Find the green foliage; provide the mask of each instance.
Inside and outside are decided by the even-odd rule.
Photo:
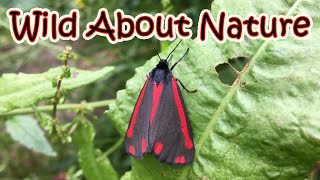
[[[74,142],[78,148],[78,160],[84,174],[87,179],[98,180],[103,180],[108,179],[112,180],[114,179],[118,179],[118,176],[116,172],[113,168],[108,158],[105,156],[98,150],[94,148],[93,140],[95,136],[95,132],[94,128],[90,122],[83,117],[79,117],[74,121],[78,122],[76,131],[73,136]]]
[[[61,67],[58,67],[51,69],[47,72],[39,74],[26,74],[22,73],[16,74],[3,74],[0,80],[0,113],[6,112],[16,108],[21,108],[30,106],[38,101],[43,99],[52,97],[55,93],[55,89],[52,85],[52,79],[61,73]],[[112,71],[114,67],[105,67],[101,69],[96,71],[81,70],[74,68],[70,69],[72,77],[63,81],[62,86],[64,90],[70,90],[90,83],[106,75]]]
[[[312,38],[302,41],[290,37],[286,40],[274,41],[249,40],[241,43],[229,42],[218,44],[211,39],[204,43],[197,40],[184,41],[174,54],[175,58],[181,57],[185,50],[189,47],[190,51],[187,57],[175,69],[173,74],[190,87],[197,87],[197,93],[191,94],[183,91],[192,126],[196,148],[196,155],[194,163],[190,166],[184,167],[174,167],[161,164],[153,158],[148,156],[143,160],[132,160],[132,171],[125,174],[124,179],[173,179],[177,178],[184,179],[235,179],[268,179],[272,178],[283,179],[293,178],[302,179],[306,177],[312,166],[320,157],[319,144],[320,146],[319,92],[320,86],[318,78],[320,74],[319,51],[320,31],[318,17],[319,13],[313,15],[314,23]],[[283,1],[254,1],[241,0],[237,1],[214,1],[212,7],[214,17],[220,9],[224,8],[231,14],[236,14],[246,17],[249,13],[258,14],[264,12],[271,14],[281,14],[294,15],[305,12],[318,12],[319,6],[316,2],[311,1],[305,2],[301,1],[284,3]],[[142,67],[138,68],[134,77],[127,82],[126,89],[118,92],[116,102],[111,106],[108,114],[116,128],[124,135],[134,105],[145,79],[145,75],[157,64],[158,58],[154,57]],[[220,64],[238,57],[247,57],[251,60],[241,73],[233,86],[229,86],[220,82],[215,67]],[[165,57],[174,46],[170,46],[167,51],[159,56]]]
[[[246,40],[240,43],[228,42],[219,45],[211,39],[204,43],[194,40],[184,40],[175,53],[172,63],[185,53],[186,48],[190,48],[189,54],[175,69],[173,73],[190,88],[196,88],[199,92],[191,94],[182,91],[190,118],[196,145],[196,161],[189,167],[175,167],[162,164],[149,155],[143,160],[132,160],[132,170],[125,173],[123,179],[303,179],[309,175],[317,179],[319,172],[318,165],[312,167],[319,159],[320,126],[319,111],[319,75],[320,7],[316,1],[293,1],[289,0],[279,1],[248,0],[226,1],[219,0],[212,3],[212,11],[214,18],[220,9],[226,9],[229,14],[237,14],[244,17],[250,14],[258,15],[263,12],[269,15],[280,14],[295,15],[299,13],[306,13],[312,16],[314,24],[311,37],[306,41],[290,38],[278,41]],[[126,89],[118,92],[116,101],[110,108],[107,119],[103,119],[100,111],[77,106],[75,114],[59,112],[56,119],[34,107],[35,115],[41,125],[51,137],[58,128],[69,141],[72,133],[74,147],[69,144],[54,144],[58,157],[45,159],[37,153],[17,151],[15,145],[0,131],[0,178],[54,179],[58,177],[81,178],[82,174],[88,179],[118,179],[129,166],[128,156],[122,150],[116,150],[122,142],[109,120],[123,137],[135,102],[148,73],[154,68],[158,61],[158,57],[154,57],[143,66],[137,69],[134,77],[127,82]],[[114,98],[116,90],[123,88],[125,81],[134,74],[134,69],[155,53],[151,45],[151,41],[133,40],[113,45],[107,43],[105,38],[97,37],[89,41],[79,39],[77,43],[72,43],[82,61],[70,61],[70,66],[76,66],[82,69],[95,69],[99,67],[110,66],[96,71],[87,71],[61,66],[40,74],[3,74],[0,79],[0,114],[19,108],[28,107],[42,100],[47,100],[55,95],[59,100],[54,103],[70,102],[91,101]],[[95,19],[99,8],[104,7],[108,9],[111,17],[114,10],[120,8],[126,13],[134,16],[142,12],[172,14],[185,13],[193,19],[193,34],[195,35],[199,13],[204,8],[209,9],[210,0],[198,2],[193,0],[172,0],[150,1],[130,0],[118,1],[114,0],[34,1],[7,0],[0,3],[0,52],[1,72],[25,72],[35,65],[42,72],[58,63],[50,63],[50,57],[55,60],[57,50],[62,51],[65,41],[53,44],[40,40],[38,45],[32,46],[25,44],[18,45],[13,42],[9,31],[5,10],[10,7],[18,7],[26,11],[34,7],[40,7],[58,11],[61,15],[67,13],[73,8],[79,9],[81,14],[81,30],[85,27],[86,23]],[[55,154],[36,122],[25,116],[16,116],[0,123],[0,130],[4,124],[13,139],[35,151],[50,155]],[[169,42],[160,42],[161,57],[165,57],[174,47]],[[64,53],[56,57],[64,64],[69,57],[74,60],[78,59],[77,55]],[[238,77],[226,63],[228,61],[236,60],[232,65],[241,72]],[[242,72],[243,64],[236,61],[248,57],[249,62]],[[58,83],[63,78],[61,89],[56,95]],[[92,82],[90,86],[75,90],[74,89]],[[98,121],[90,122],[86,119],[96,119],[100,117]],[[111,65],[116,66],[116,71],[112,71]],[[74,90],[65,98],[67,92]],[[20,158],[24,155],[30,159]],[[37,165],[33,162],[42,162]]]
[[[45,113],[40,111],[34,106],[32,107],[36,118],[38,121],[41,127],[49,133],[47,134],[52,134],[54,126],[52,119],[52,117]]]
[[[44,134],[44,133],[39,126],[36,120],[35,120],[29,116],[16,116],[6,121],[6,130],[10,135],[13,139],[19,142],[23,145],[33,150],[33,151],[42,153],[49,156],[56,156],[56,153],[52,148],[48,142]]]

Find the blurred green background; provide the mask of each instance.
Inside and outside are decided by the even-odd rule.
[[[152,40],[144,40],[134,39],[128,42],[124,42],[113,45],[108,42],[106,38],[96,37],[89,41],[84,40],[81,36],[78,40],[74,42],[61,40],[57,43],[52,43],[40,40],[36,45],[32,46],[26,43],[18,45],[13,41],[9,31],[8,20],[5,14],[7,9],[13,7],[20,8],[24,11],[28,11],[32,8],[37,7],[58,11],[60,15],[67,14],[72,9],[79,9],[81,17],[80,20],[81,25],[80,30],[80,35],[84,31],[86,24],[94,20],[100,7],[108,9],[110,17],[113,21],[113,11],[117,9],[121,9],[127,14],[134,16],[144,12],[152,14],[160,13],[177,15],[180,13],[186,13],[193,21],[193,34],[195,35],[198,21],[198,17],[202,9],[209,9],[212,1],[208,0],[195,1],[193,0],[177,0],[173,1],[167,0],[156,1],[146,0],[73,0],[69,1],[59,0],[30,0],[26,1],[22,0],[0,0],[0,74],[7,73],[38,73],[46,71],[61,64],[56,59],[56,55],[62,52],[65,46],[70,45],[79,56],[79,61],[74,62],[70,62],[70,65],[81,69],[93,70],[110,65],[117,67],[111,76],[106,77],[89,85],[71,92],[66,98],[66,103],[79,103],[84,100],[89,102],[101,100],[114,99],[118,90],[125,88],[125,83],[129,78],[133,76],[135,68],[144,64],[146,60],[155,55],[155,52],[152,46]],[[4,121],[0,120],[0,178],[20,179],[24,178],[37,179],[55,179],[76,178],[79,168],[76,156],[76,149],[70,144],[63,144],[51,141],[54,149],[58,152],[58,156],[54,158],[49,158],[45,156],[27,149],[12,140],[5,130]],[[103,114],[106,108],[101,108],[95,110],[90,119],[94,124],[97,134],[95,138],[95,147],[105,151],[117,142],[119,138],[118,134]],[[130,169],[130,158],[124,151],[123,146],[111,154],[109,158],[120,176]],[[57,114],[62,121],[68,122],[74,118],[73,113],[64,111]],[[152,39],[158,51],[164,50],[170,42],[162,42]],[[40,102],[41,105],[46,102]]]

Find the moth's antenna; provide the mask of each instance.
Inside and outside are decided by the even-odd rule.
[[[166,59],[167,60],[172,53],[173,53],[180,43],[181,43],[182,39],[181,39],[177,45],[175,47],[169,54]]]
[[[153,40],[152,39],[152,44],[154,49],[157,54],[157,57],[158,55],[160,62],[161,60],[161,58],[158,53],[155,47]]]

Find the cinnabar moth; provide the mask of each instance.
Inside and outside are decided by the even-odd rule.
[[[172,58],[171,54],[178,46],[182,42],[180,41],[175,48],[171,51],[166,59],[161,59],[159,55],[158,56],[160,60],[156,67],[148,75],[134,108],[126,134],[125,147],[127,152],[134,157],[138,159],[143,159],[143,155],[147,153],[151,154],[161,162],[176,165],[187,165],[193,162],[195,150],[189,120],[183,99],[177,82],[179,82],[183,88],[189,92],[196,92],[187,90],[181,82],[173,76],[172,71],[177,64],[183,59],[188,52],[189,48],[181,58],[169,68],[169,62]]]

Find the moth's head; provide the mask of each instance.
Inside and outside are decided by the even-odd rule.
[[[179,45],[180,44],[182,40],[180,40],[173,50],[170,52],[166,59],[162,59],[158,53],[157,56],[158,56],[160,61],[159,62],[157,66],[158,67],[167,67],[169,66],[169,62],[172,58],[172,55],[171,55]],[[156,51],[154,44],[153,46]]]
[[[163,69],[167,69],[169,65],[168,61],[165,59],[160,59],[159,63],[157,64],[157,68]]]

